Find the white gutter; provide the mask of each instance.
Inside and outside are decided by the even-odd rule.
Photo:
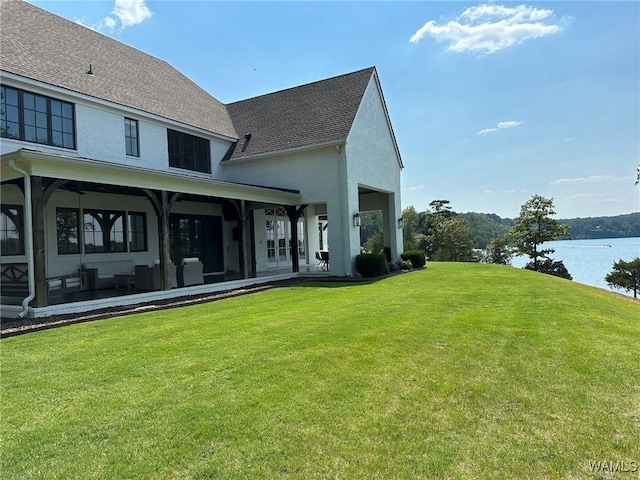
[[[25,222],[26,244],[26,248],[28,260],[28,282],[29,294],[22,302],[22,311],[18,314],[18,318],[24,318],[27,314],[29,310],[28,304],[35,298],[35,282],[34,263],[33,240],[31,197],[31,178],[28,172],[17,167],[15,160],[11,159],[9,162],[9,166],[24,177],[24,190],[26,217]]]

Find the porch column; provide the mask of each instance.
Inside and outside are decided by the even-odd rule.
[[[158,220],[158,238],[160,267],[161,285],[162,290],[167,290],[171,289],[170,269],[168,268],[170,261],[170,251],[169,230],[170,212],[172,207],[175,202],[181,195],[180,193],[174,193],[170,199],[167,191],[163,190],[159,192],[147,189],[143,189],[154,209]]]
[[[299,272],[299,263],[298,240],[298,233],[297,228],[298,220],[308,205],[303,205],[298,208],[294,206],[286,206],[285,208],[290,221],[291,236],[290,234],[291,244],[292,272]]]
[[[256,252],[256,241],[255,228],[254,211],[252,208],[249,212],[249,223],[250,245],[250,278],[257,278]]]
[[[33,307],[43,307],[47,306],[46,272],[45,239],[44,209],[45,207],[43,181],[41,176],[31,176],[31,196],[33,243],[34,265],[35,296]]]
[[[246,200],[235,200],[231,199],[230,202],[235,209],[238,218],[237,222],[238,234],[237,243],[238,241],[238,267],[243,279],[247,279],[248,275],[246,263],[245,259],[246,259],[245,245],[246,231],[245,217],[246,213]]]
[[[171,281],[169,277],[170,273],[168,266],[170,262],[170,249],[169,232],[170,208],[167,191],[163,190],[161,192],[160,207],[160,214],[158,219],[159,237],[160,274],[161,276],[161,286],[162,290],[169,290],[171,287]]]

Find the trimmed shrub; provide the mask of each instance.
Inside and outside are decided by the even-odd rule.
[[[407,260],[402,260],[398,262],[399,268],[402,270],[409,270],[413,269],[413,265],[411,261]]]
[[[355,261],[356,271],[364,277],[373,277],[382,275],[388,272],[388,265],[384,254],[377,254],[374,253],[370,254],[363,254],[357,255]]]
[[[406,261],[410,261],[414,269],[415,268],[420,268],[425,266],[425,255],[423,251],[417,250],[409,250],[411,251],[406,251],[401,254],[401,258]]]
[[[562,261],[556,261],[551,258],[544,258],[544,260],[539,260],[537,270],[534,262],[532,261],[526,264],[525,269],[536,271],[550,275],[572,280],[572,277],[568,271],[566,267]]]

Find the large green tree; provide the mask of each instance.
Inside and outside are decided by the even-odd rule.
[[[384,236],[382,230],[378,230],[371,237],[370,236],[364,245],[366,250],[372,253],[382,253],[384,248]]]
[[[623,289],[629,291],[633,291],[634,298],[638,298],[637,296],[640,291],[640,256],[630,261],[623,261],[621,258],[618,262],[614,262],[612,272],[606,275],[605,279],[611,287]]]
[[[360,245],[366,245],[370,238],[371,238],[378,232],[382,232],[383,226],[382,211],[378,210],[374,211],[366,211],[360,212],[361,223],[360,230]]]
[[[508,233],[509,242],[516,249],[516,255],[527,255],[532,259],[533,270],[540,271],[540,259],[547,259],[555,251],[550,248],[542,248],[543,243],[565,237],[570,238],[567,226],[550,216],[555,215],[553,199],[534,194],[531,199],[524,203],[521,207],[520,214],[512,228]]]
[[[403,228],[403,247],[404,251],[414,250],[418,248],[418,241],[416,235],[418,232],[419,214],[413,206],[409,206],[402,210]]]
[[[513,254],[513,250],[508,243],[506,237],[500,236],[492,239],[487,246],[485,259],[486,263],[506,265],[510,265]]]
[[[470,261],[472,258],[472,252],[473,246],[469,236],[470,233],[469,228],[465,220],[457,216],[449,217],[442,215],[433,215],[431,222],[431,233],[427,237],[427,241],[433,254],[432,259],[438,261]]]
[[[445,216],[450,216],[456,214],[453,211],[449,200],[437,199],[430,202],[429,205],[430,211],[436,214],[442,214]]]

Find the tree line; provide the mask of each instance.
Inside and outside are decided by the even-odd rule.
[[[568,227],[570,238],[577,240],[586,239],[613,238],[640,237],[640,212],[615,216],[562,219],[558,220]],[[474,248],[485,250],[493,238],[506,235],[515,223],[515,219],[501,217],[495,214],[467,212],[455,214],[465,220],[469,229],[469,236]],[[361,227],[361,244],[366,245],[367,241],[378,232],[381,243],[382,215],[378,210],[371,212],[363,212]],[[433,212],[429,209],[423,212],[417,212],[413,206],[406,208],[403,212],[403,219],[415,222],[415,232],[419,235],[425,233],[425,227],[429,224],[428,215]]]
[[[423,251],[425,258],[434,261],[473,261],[509,265],[513,255],[527,255],[530,260],[524,268],[572,280],[571,276],[562,260],[552,259],[553,249],[544,247],[545,243],[553,240],[573,238],[571,226],[564,221],[553,218],[555,214],[553,200],[539,195],[534,195],[520,207],[520,215],[514,219],[503,219],[494,214],[458,213],[453,210],[449,200],[438,199],[430,202],[428,211],[418,212],[412,205],[402,211],[404,251]],[[611,273],[605,279],[612,287],[632,290],[636,297],[640,284],[640,258],[616,262]],[[361,221],[361,241],[367,251],[376,253],[384,251],[384,241],[382,231],[382,216],[380,212],[364,212]],[[612,232],[612,224],[594,219],[574,219],[573,230],[577,232]],[[637,224],[632,226],[628,222],[640,223],[640,213],[613,217],[598,217],[602,219],[618,218],[618,231],[640,236]],[[599,237],[583,237],[578,238],[603,238]]]

